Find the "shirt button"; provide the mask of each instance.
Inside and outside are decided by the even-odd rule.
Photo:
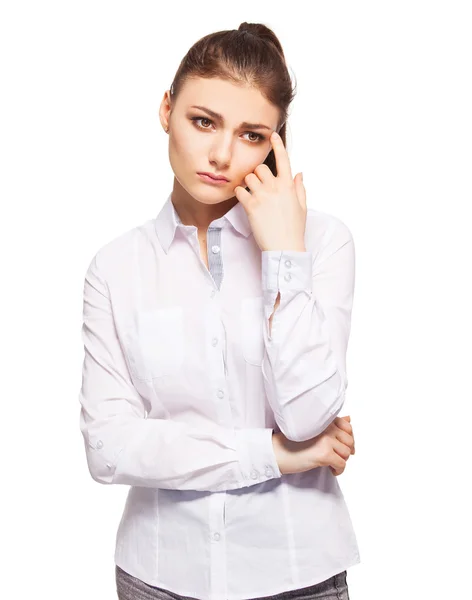
[[[211,247],[212,252],[215,254],[219,252],[220,252],[220,247],[217,245],[215,245]]]
[[[285,262],[285,266],[288,268],[292,267],[291,266],[291,262],[290,260],[286,260]]]
[[[220,389],[219,391],[218,389],[217,395],[219,398],[223,398],[224,396],[224,391]]]
[[[106,463],[106,467],[109,469],[113,468],[111,467],[113,466],[109,463]]]
[[[215,533],[213,536],[214,540],[219,541],[220,539],[220,535],[219,533]]]
[[[212,345],[215,346],[216,346],[218,342],[218,338],[214,337],[212,340]]]
[[[216,294],[215,290],[212,290],[210,296],[212,298],[214,298],[215,294]]]
[[[292,276],[290,275],[292,274],[289,273],[285,274],[284,278],[286,281],[290,281]]]
[[[267,466],[265,470],[266,476],[270,477],[271,476],[273,475],[273,471],[272,467],[268,466]]]
[[[96,445],[96,447],[97,449],[101,449],[103,446],[103,442],[100,440],[99,439]]]
[[[257,479],[259,475],[259,474],[257,470],[253,470],[251,473],[251,478],[253,479]]]

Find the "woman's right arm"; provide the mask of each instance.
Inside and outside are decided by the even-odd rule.
[[[133,385],[116,330],[106,280],[100,269],[100,260],[96,254],[87,269],[84,285],[82,338],[84,346],[84,354],[80,395],[80,429],[84,438],[87,461],[91,477],[99,483],[200,491],[221,491],[251,486],[281,476],[273,449],[271,428],[235,429],[212,424],[196,427],[166,419],[146,418],[143,400]]]
[[[281,432],[273,434],[272,438],[274,450],[279,468],[282,474],[303,472],[322,466],[330,466],[332,471],[335,475],[343,472],[350,454],[354,454],[354,439],[352,433],[352,427],[350,423],[350,417],[336,417],[322,433],[312,439],[300,442],[290,440]]]

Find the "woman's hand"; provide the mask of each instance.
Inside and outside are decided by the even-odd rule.
[[[337,423],[338,427],[342,428],[350,434],[353,440],[350,454],[355,454],[355,447],[352,427],[350,424],[350,415],[345,417],[340,417],[341,421]],[[329,466],[332,472],[335,476],[342,474],[344,470],[346,465],[341,468],[334,468],[333,466]],[[349,454],[345,460],[348,461]],[[346,423],[341,422],[345,421]]]
[[[235,196],[242,205],[246,212],[256,241],[262,251],[273,250],[283,250],[306,251],[304,239],[307,213],[306,196],[301,173],[297,174],[293,180],[288,154],[281,137],[274,131],[270,138],[276,161],[277,176],[273,175],[269,167],[264,164],[260,164],[244,178],[249,191],[238,185],[234,190]]]
[[[334,475],[340,475],[344,470],[349,456],[355,453],[354,438],[352,434],[352,428],[349,417],[338,417],[320,434],[314,438],[301,442],[295,442],[287,439],[281,432],[273,434],[272,439],[277,461],[282,474],[304,472],[322,466],[329,466]]]

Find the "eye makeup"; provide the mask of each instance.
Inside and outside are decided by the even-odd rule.
[[[190,117],[190,119],[194,124],[195,127],[200,130],[205,130],[210,128],[208,127],[204,127],[196,123],[199,121],[207,121],[212,124],[215,123],[211,119],[205,116],[197,116],[195,117]],[[268,139],[263,135],[252,131],[248,131],[244,133],[252,135],[257,136],[256,140],[247,139],[247,141],[253,144],[261,143]]]

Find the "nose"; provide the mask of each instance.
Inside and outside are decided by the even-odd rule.
[[[215,138],[212,147],[211,147],[209,159],[212,164],[218,165],[218,169],[222,169],[227,167],[230,165],[232,150],[232,140],[230,135],[226,136],[223,135],[219,136],[215,136]]]

